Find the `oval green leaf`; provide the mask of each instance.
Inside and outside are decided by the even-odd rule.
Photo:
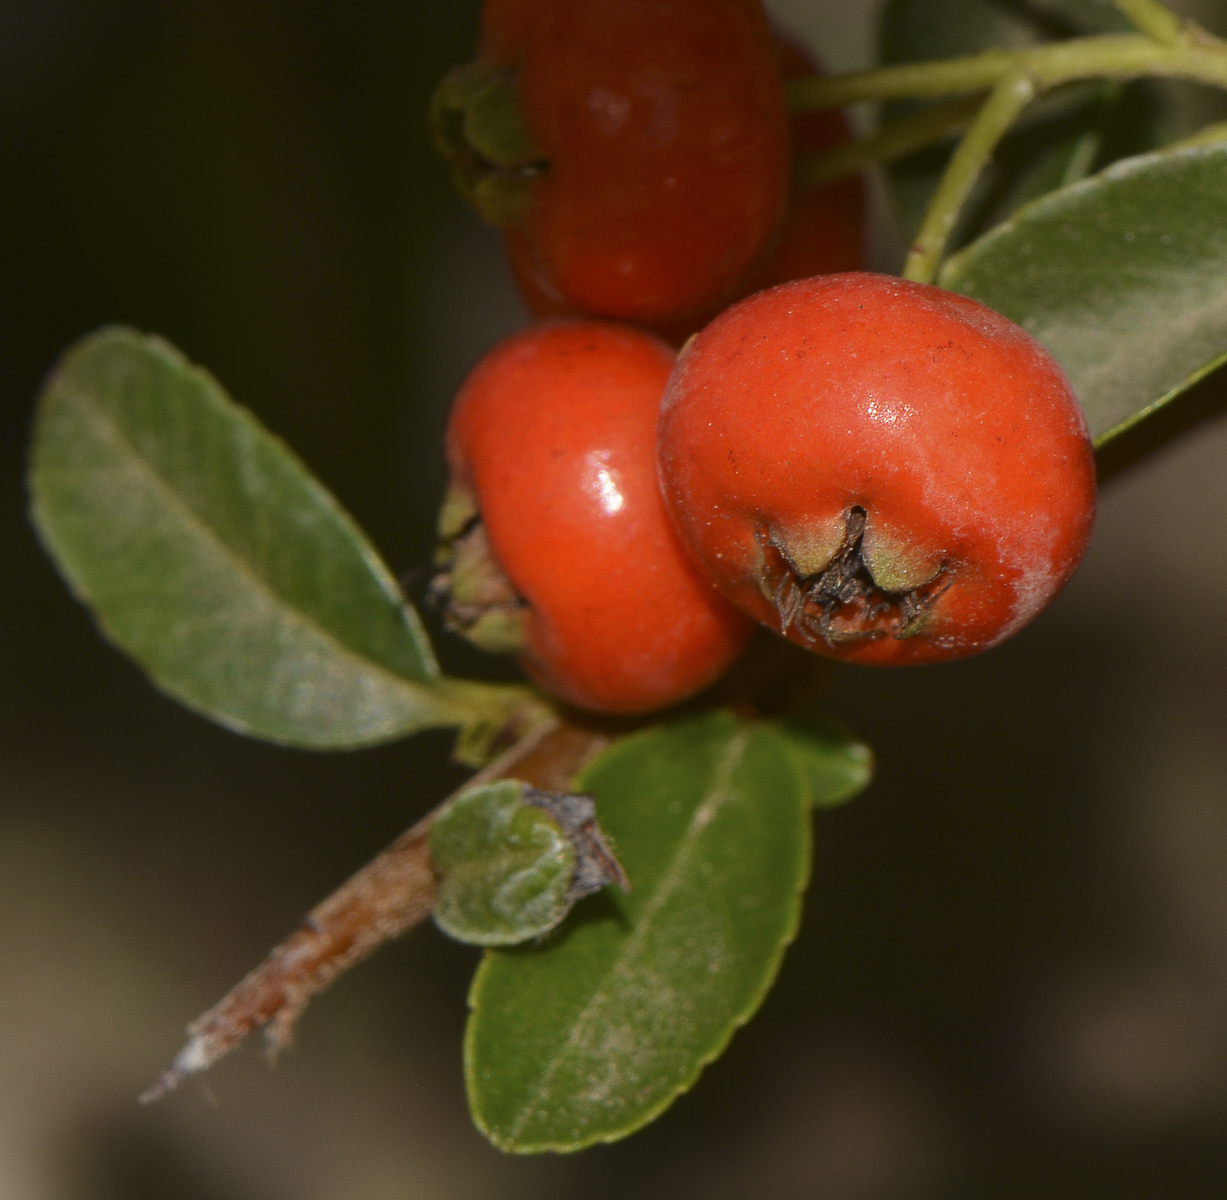
[[[839,723],[817,712],[801,712],[775,721],[774,726],[787,742],[808,785],[810,803],[821,808],[833,807],[849,801],[868,785],[874,774],[874,758],[871,750]]]
[[[1024,327],[1050,351],[1069,376],[1099,446],[1181,393],[1227,358],[1227,145],[1161,151],[1123,161],[1094,177],[1038,200],[946,262],[939,276],[940,286],[972,296]]]
[[[217,382],[163,340],[121,328],[105,328],[69,349],[47,383],[37,410],[30,470],[33,520],[44,545],[77,596],[91,608],[104,634],[145,668],[156,685],[179,701],[230,728],[280,743],[317,748],[345,748],[381,742],[429,725],[461,723],[454,704],[445,701],[429,641],[376,552],[336,501],[284,444],[229,399]]]
[[[465,1044],[466,1082],[474,1121],[496,1146],[514,1152],[570,1151],[623,1137],[653,1119],[692,1083],[763,1000],[798,924],[809,859],[807,788],[783,739],[769,727],[743,724],[724,712],[637,734],[613,746],[585,771],[578,785],[596,796],[599,815],[631,882],[629,894],[608,890],[578,906],[556,936],[544,946],[489,952],[474,978]]]
[[[525,783],[508,779],[465,791],[448,803],[430,828],[431,861],[440,880],[432,916],[442,931],[457,940],[486,947],[514,945],[544,935],[563,919],[571,907],[570,890],[578,853],[558,821],[540,807],[524,801]]]

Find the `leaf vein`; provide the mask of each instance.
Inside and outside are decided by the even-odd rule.
[[[70,393],[78,410],[98,437],[114,447],[120,460],[127,459],[130,471],[145,478],[147,484],[178,512],[189,529],[195,530],[197,539],[212,550],[216,556],[230,562],[239,574],[249,581],[252,590],[264,596],[274,607],[289,614],[288,625],[295,623],[337,651],[341,657],[372,671],[415,706],[422,704],[422,697],[414,693],[430,689],[428,684],[409,680],[343,642],[336,634],[277,590],[239,553],[218,535],[176,491],[172,485],[124,434],[118,422],[110,418],[88,393],[72,387]]]
[[[686,868],[701,835],[723,806],[736,797],[730,786],[732,774],[746,752],[751,734],[744,730],[732,737],[716,764],[709,791],[696,808],[672,861],[622,948],[603,973],[592,995],[572,1024],[568,1037],[545,1065],[535,1085],[531,1088],[519,1115],[508,1129],[508,1140],[514,1142],[534,1115],[537,1103],[543,1098],[573,1048],[588,1038],[596,1015],[606,1000],[607,984],[624,972],[629,961],[633,960],[650,930],[652,922],[683,881]]]

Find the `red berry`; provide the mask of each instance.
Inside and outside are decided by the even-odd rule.
[[[759,0],[486,0],[480,58],[512,72],[515,98],[539,160],[522,213],[508,228],[508,244],[517,274],[548,311],[574,311],[645,323],[672,321],[724,305],[770,252],[784,216],[789,186],[788,123],[776,53]]]
[[[860,269],[863,262],[865,188],[859,175],[852,175],[822,186],[792,189],[783,227],[767,261],[748,279],[742,280],[736,294],[740,297],[779,283],[824,274]],[[508,239],[512,269],[530,311],[537,316],[575,315],[576,309],[546,285],[534,267],[524,235],[509,230]],[[847,143],[852,139],[844,119],[837,110],[820,110],[794,115],[789,122],[793,152],[818,153]],[[800,48],[776,34],[777,50],[784,80],[821,73],[821,68]],[[651,322],[653,331],[678,346],[720,312],[722,304],[683,320]]]
[[[886,276],[853,273],[787,284],[758,294],[733,307],[700,333],[678,362],[663,401],[658,450],[662,484],[674,522],[703,571],[737,607],[802,645],[832,657],[875,665],[902,665],[963,657],[997,644],[1035,617],[1067,581],[1086,549],[1095,507],[1094,461],[1084,418],[1064,374],[1025,331],[975,300]]]
[[[722,673],[744,646],[754,626],[722,599],[691,563],[665,512],[656,477],[655,436],[661,395],[674,363],[673,350],[648,334],[619,326],[577,321],[553,321],[516,333],[487,353],[462,386],[451,414],[447,439],[451,483],[440,521],[450,573],[444,578],[452,624],[487,649],[516,649],[529,676],[553,693],[582,708],[608,712],[641,712],[669,705],[701,689]]]

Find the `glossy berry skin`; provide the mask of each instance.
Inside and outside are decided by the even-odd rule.
[[[548,311],[571,311],[647,324],[681,319],[727,304],[745,277],[765,262],[779,231],[788,198],[790,170],[788,125],[778,59],[759,0],[486,0],[480,58],[513,71],[519,108],[544,165],[535,178],[522,218],[508,229],[508,245],[517,275]]]
[[[737,287],[737,299],[780,283],[822,274],[859,270],[863,264],[865,195],[861,176],[854,174],[819,187],[792,188],[783,224],[768,258]],[[790,135],[793,154],[813,154],[831,150],[852,140],[842,113],[836,110],[818,110],[791,116]],[[512,232],[507,235],[514,278],[531,312],[537,316],[576,315],[576,310],[555,291],[546,290],[532,266],[523,235]],[[670,343],[680,345],[717,315],[724,304],[683,319],[651,322],[651,329]],[[819,65],[802,49],[776,35],[776,48],[783,80],[823,73]]]
[[[658,450],[662,485],[674,521],[703,572],[742,610],[803,646],[828,656],[872,665],[905,665],[964,657],[996,645],[1035,617],[1068,580],[1087,546],[1095,508],[1095,466],[1085,420],[1066,379],[1051,357],[1024,330],[975,301],[927,285],[853,272],[783,285],[737,304],[700,333],[678,362],[663,401]]]
[[[656,477],[655,434],[661,394],[674,362],[674,352],[654,337],[632,329],[594,322],[552,321],[538,324],[503,341],[482,360],[461,387],[450,417],[447,438],[451,483],[441,522],[443,534],[464,548],[479,534],[512,591],[502,593],[481,581],[495,608],[518,619],[519,658],[532,679],[564,700],[588,710],[632,714],[668,706],[694,693],[722,674],[746,643],[754,626],[718,595],[691,563],[665,512]],[[452,589],[453,612],[471,598]],[[452,570],[463,594],[465,580]]]

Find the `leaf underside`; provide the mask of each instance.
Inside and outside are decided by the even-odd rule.
[[[157,686],[189,707],[233,729],[280,743],[319,748],[346,748],[386,741],[427,725],[455,723],[433,691],[438,669],[424,631],[376,553],[338,503],[283,444],[168,343],[124,328],[104,328],[69,349],[47,383],[37,411],[30,472],[33,521],[48,552],[80,600],[91,608],[105,636],[142,665]]]
[[[464,1060],[470,1105],[477,1126],[498,1146],[512,1152],[572,1151],[625,1136],[650,1121],[687,1089],[761,1003],[797,926],[809,859],[807,786],[785,741],[767,726],[744,725],[724,712],[639,733],[610,749],[585,771],[578,785],[596,796],[599,818],[627,872],[632,888],[625,896],[610,889],[579,904],[557,934],[543,945],[487,953],[472,984]]]
[[[1087,416],[1092,436],[1100,446],[1179,394],[1227,358],[1227,145],[1169,150],[1122,161],[1095,177],[1045,197],[1021,209],[1009,222],[979,239],[943,266],[938,283],[977,299],[1029,330],[1053,355],[1069,377]]]

